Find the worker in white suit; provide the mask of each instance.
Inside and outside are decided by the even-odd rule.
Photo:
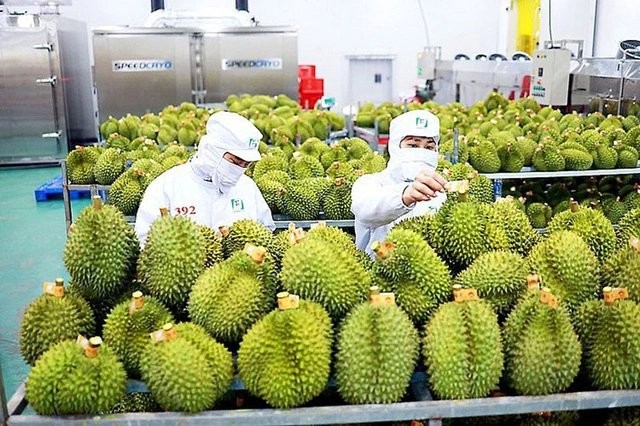
[[[261,158],[258,147],[262,134],[251,122],[238,114],[227,112],[217,112],[208,119],[206,133],[200,140],[197,151],[187,163],[171,168],[156,178],[147,188],[139,207],[136,218],[135,230],[142,246],[144,246],[150,226],[160,215],[160,207],[168,208],[170,216],[184,216],[216,230],[221,226],[229,226],[240,219],[253,219],[272,230],[276,229],[271,212],[256,184],[244,173],[251,163]]]
[[[352,211],[355,217],[356,246],[372,255],[371,245],[375,241],[383,242],[389,230],[398,222],[407,218],[437,212],[446,200],[445,186],[447,182],[436,170],[438,162],[439,120],[434,114],[425,110],[415,110],[400,115],[391,121],[390,125],[388,147],[390,158],[386,169],[378,173],[364,175],[357,179],[352,188]]]

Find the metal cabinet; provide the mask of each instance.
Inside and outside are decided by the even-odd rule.
[[[87,29],[84,23],[64,18],[58,15],[35,15],[0,15],[0,163],[19,164],[56,162],[65,156],[69,146],[97,141],[97,119],[94,108],[89,58]]]

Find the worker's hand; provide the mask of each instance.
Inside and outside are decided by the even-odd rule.
[[[445,191],[445,186],[447,182],[445,178],[441,176],[438,172],[429,170],[422,170],[411,184],[406,187],[402,195],[402,200],[405,205],[409,206],[416,202],[423,201],[427,201],[435,197],[439,192],[444,193]]]

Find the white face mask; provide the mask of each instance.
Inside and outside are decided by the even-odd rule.
[[[241,177],[245,173],[246,169],[235,164],[223,158],[216,169],[212,177],[212,181],[217,185],[221,192],[226,193],[237,184]]]
[[[394,160],[399,164],[401,171],[403,181],[413,181],[420,171],[425,170],[433,171],[437,168],[439,156],[438,152],[421,148],[401,148],[394,156]]]

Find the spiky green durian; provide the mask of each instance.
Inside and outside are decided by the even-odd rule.
[[[618,227],[616,231],[617,237],[617,247],[619,248],[625,246],[628,242],[631,237],[640,235],[640,208],[629,210],[619,222]]]
[[[67,155],[66,161],[67,173],[70,183],[75,184],[91,184],[95,182],[94,167],[101,154],[100,149],[93,147],[81,147],[79,146]]]
[[[198,229],[203,237],[205,248],[205,268],[208,268],[221,261],[224,259],[222,240],[221,236],[215,230],[203,225],[198,225]]]
[[[486,231],[487,217],[490,207],[484,204],[477,204],[469,202],[454,202],[449,199],[436,215],[430,236],[429,243],[447,262],[454,270],[462,270],[471,264],[480,254],[492,250],[508,249],[509,243],[504,232],[493,232],[489,235]]]
[[[99,127],[100,133],[105,140],[109,138],[110,135],[118,131],[118,120],[112,116],[109,116],[108,119],[101,123]]]
[[[637,167],[638,159],[639,157],[637,149],[631,146],[622,144],[616,141],[614,147],[618,154],[618,158],[616,166],[618,168],[633,168]]]
[[[426,215],[416,216],[404,219],[397,223],[393,226],[392,230],[397,229],[403,229],[410,230],[416,233],[422,237],[427,242],[430,231],[430,227],[432,226],[433,220],[435,216],[432,214],[428,214]]]
[[[115,206],[125,215],[135,215],[138,208],[147,185],[149,181],[146,173],[138,169],[130,168],[118,177],[111,186],[109,193],[109,204]]]
[[[564,157],[566,170],[586,170],[590,168],[593,163],[593,157],[587,152],[581,150],[575,149],[562,149],[560,152],[563,157]]]
[[[133,229],[125,220],[121,212],[111,205],[102,205],[101,197],[97,196],[93,200],[93,205],[86,208],[81,212],[70,232],[65,246],[64,257],[65,266],[70,273],[74,284],[82,289],[82,295],[90,300],[100,300],[122,290],[135,271],[136,260],[139,253],[139,243]]]
[[[610,256],[616,245],[616,237],[615,232],[611,223],[604,215],[601,211],[587,208],[579,207],[574,204],[570,210],[562,212],[554,216],[548,226],[548,231],[552,233],[561,230],[569,230],[574,232],[584,239],[599,260],[603,262]]]
[[[506,375],[509,383],[519,395],[539,395],[563,392],[570,386],[578,374],[581,360],[581,347],[577,335],[572,327],[570,315],[564,306],[554,303],[553,296],[548,290],[529,289],[526,295],[510,313],[503,327]]]
[[[449,297],[450,292],[451,278],[448,267],[422,238],[419,234],[407,229],[394,228],[387,234],[386,241],[375,244],[372,248],[377,255],[373,267],[374,282],[379,285],[386,291],[393,291],[397,297],[397,303],[417,325],[423,324],[434,310]]]
[[[613,225],[617,225],[620,221],[625,215],[628,211],[624,203],[620,199],[619,197],[616,198],[612,197],[604,200],[602,204],[602,210],[605,216],[610,220]]]
[[[190,317],[194,323],[203,327],[207,332],[220,341],[232,343],[239,342],[250,327],[272,309],[275,298],[275,288],[276,284],[272,278],[275,274],[272,259],[266,257],[266,250],[253,247],[241,252],[237,252],[229,259],[206,270],[198,279],[191,292],[189,303],[189,309]]]
[[[175,411],[197,412],[212,408],[216,401],[220,399],[226,392],[233,379],[233,362],[231,354],[226,348],[208,335],[204,329],[192,323],[182,323],[175,326],[169,323],[162,327],[162,337],[160,341],[148,343],[140,358],[142,377],[160,406],[166,410]]]
[[[537,171],[559,171],[565,169],[565,160],[560,151],[555,144],[546,142],[539,145],[534,154],[532,160],[533,165]]]
[[[323,152],[320,157],[320,160],[325,170],[329,168],[334,162],[338,161],[342,162],[344,161],[348,161],[348,156],[347,149],[342,146],[336,145],[330,148],[332,149]]]
[[[593,164],[594,168],[601,169],[610,169],[615,168],[618,160],[618,155],[615,149],[605,144],[601,144],[596,146],[596,148],[590,153],[593,157]]]
[[[593,385],[599,389],[640,389],[640,307],[633,300],[618,300],[613,299],[608,301],[591,302],[583,305],[578,313],[578,318],[585,320],[580,335],[586,357],[585,363],[587,374]],[[605,297],[616,294],[619,290],[606,286],[603,290]]]
[[[423,353],[431,388],[438,397],[444,399],[456,399],[477,398],[487,396],[491,390],[497,388],[503,369],[503,360],[502,345],[497,316],[488,303],[482,300],[469,300],[461,302],[449,302],[439,307],[427,323],[423,345]]]
[[[570,231],[558,231],[552,233],[549,237],[538,244],[533,248],[528,258],[532,272],[536,273],[541,279],[543,285],[549,288],[554,295],[572,311],[576,309],[582,302],[596,297],[599,286],[598,279],[598,260],[584,240],[577,233]]]
[[[129,374],[134,377],[140,377],[140,357],[148,342],[150,333],[162,327],[165,323],[173,321],[173,315],[160,302],[150,296],[144,297],[142,292],[134,292],[132,298],[115,306],[106,319],[103,330],[103,335],[105,342],[117,356]]]
[[[498,147],[498,154],[500,158],[501,162],[501,166],[500,170],[506,172],[514,172],[512,173],[520,172],[525,163],[525,158],[521,151],[515,144],[515,138],[513,141],[509,142],[502,146]]]
[[[234,252],[243,250],[248,243],[256,246],[269,247],[273,235],[271,231],[263,225],[251,219],[243,219],[233,223],[230,227],[221,227],[221,232],[223,236],[222,243],[224,254],[226,258],[230,257]]]
[[[130,393],[126,393],[124,397],[113,407],[109,411],[110,414],[123,414],[128,413],[151,412],[156,412],[161,410],[157,402],[149,392],[132,392]]]
[[[86,301],[79,296],[65,290],[63,280],[58,278],[55,283],[56,289],[55,294],[42,294],[27,306],[20,325],[20,351],[27,364],[34,365],[40,356],[55,344],[67,339],[75,339],[79,334],[88,335],[94,334],[95,328],[94,315]]]
[[[319,216],[320,212],[321,204],[319,195],[316,190],[312,187],[310,178],[300,180],[292,180],[285,185],[284,202],[284,209],[286,213],[290,215],[293,220],[314,220]]]
[[[302,154],[312,156],[319,159],[320,155],[327,150],[331,148],[323,141],[315,137],[313,137],[308,139],[300,145],[299,152]]]
[[[139,257],[138,266],[138,272],[143,283],[152,295],[169,308],[179,310],[183,308],[186,304],[189,293],[197,278],[204,269],[206,258],[205,244],[204,239],[195,222],[185,217],[179,216],[174,217],[162,216],[153,222],[149,230],[145,246]]]
[[[330,220],[338,220],[353,219],[354,216],[351,210],[351,190],[353,183],[353,179],[349,183],[349,179],[341,178],[335,178],[323,200],[323,209],[325,217]]]
[[[297,308],[282,310],[276,309],[255,324],[243,338],[238,353],[238,371],[249,392],[265,400],[269,405],[279,408],[288,408],[304,404],[320,394],[326,387],[330,371],[332,338],[331,321],[328,314],[319,304],[301,300]],[[290,299],[290,294],[279,294],[279,300]]]
[[[522,256],[516,253],[507,251],[491,251],[481,255],[465,270],[456,276],[453,284],[458,284],[465,288],[476,288],[479,296],[490,303],[499,316],[506,315],[514,305],[516,300],[526,291],[528,270],[526,261]]]
[[[269,172],[277,170],[287,172],[288,170],[288,164],[286,159],[283,155],[279,155],[272,153],[268,153],[263,155],[261,159],[255,163],[255,166],[253,172],[253,178],[257,179]]]
[[[370,276],[356,257],[354,253],[347,250],[336,250],[333,244],[320,238],[305,238],[287,250],[282,261],[281,278],[283,288],[306,299],[320,303],[335,320],[341,318],[349,312],[352,308],[366,299],[370,283]]]
[[[603,264],[601,274],[601,281],[603,286],[614,287],[622,287],[627,288],[630,299],[636,302],[640,302],[640,243],[636,237],[631,237],[627,245],[620,248]]]
[[[289,165],[289,173],[293,179],[302,179],[314,177],[320,177],[324,176],[324,167],[317,158],[311,156],[295,154],[294,155]]]
[[[519,201],[511,197],[507,197],[498,200],[488,207],[487,220],[484,234],[498,240],[505,240],[509,243],[506,248],[523,256],[528,254],[532,246],[536,244],[540,239],[538,233],[533,229],[527,216],[520,206],[522,205]]]
[[[548,224],[552,217],[552,210],[550,206],[545,203],[534,202],[530,204],[527,208],[527,215],[531,224],[535,228],[546,228]]]
[[[124,172],[125,162],[125,157],[119,149],[113,148],[108,148],[102,152],[95,163],[94,170],[95,180],[100,184],[109,185],[115,181],[118,176]]]
[[[500,159],[495,144],[485,140],[479,143],[477,146],[470,148],[470,156],[469,160],[472,166],[480,172],[483,173],[494,173],[499,171],[501,167]]]
[[[399,401],[405,393],[415,368],[419,352],[419,344],[418,333],[407,314],[394,304],[377,304],[375,298],[380,295],[378,290],[372,293],[373,301],[358,306],[351,311],[343,323],[337,340],[336,369],[336,378],[340,394],[346,402],[353,404],[370,404],[391,403]]]
[[[39,415],[101,414],[108,411],[120,400],[124,397],[126,386],[126,372],[117,358],[106,345],[102,345],[99,336],[89,340],[92,347],[88,351],[97,350],[97,355],[89,352],[74,340],[65,340],[57,344],[43,354],[29,374],[26,386],[26,395],[30,404]]]

